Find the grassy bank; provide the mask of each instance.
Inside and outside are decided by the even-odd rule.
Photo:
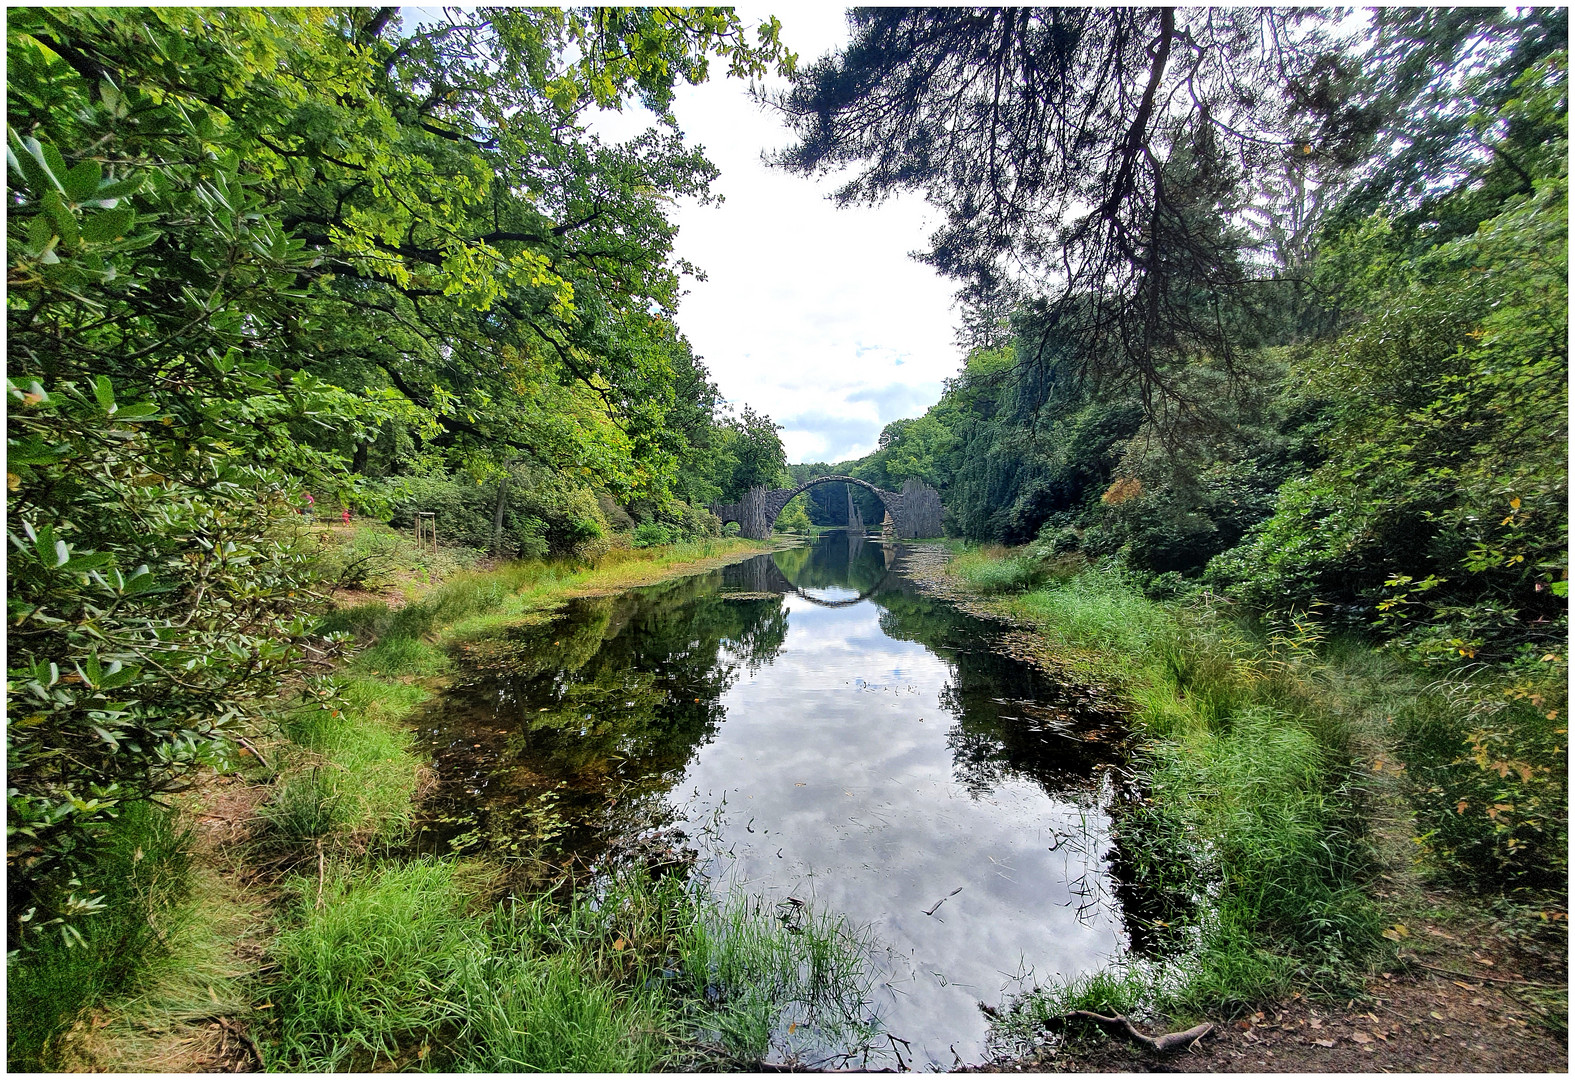
[[[750,1060],[784,1050],[779,1033],[790,1025],[801,1044],[857,1038],[862,1016],[861,943],[840,925],[805,917],[785,923],[742,896],[723,897],[638,875],[607,884],[595,898],[503,897],[493,868],[476,860],[410,860],[403,851],[427,768],[412,752],[405,717],[439,685],[450,640],[546,613],[577,596],[602,595],[724,565],[770,547],[736,539],[610,552],[592,564],[532,560],[483,570],[443,551],[435,558],[385,529],[334,530],[328,555],[361,586],[398,587],[404,594],[332,611],[324,620],[325,647],[345,655],[304,682],[277,716],[276,731],[256,732],[201,793],[175,809],[148,807],[123,815],[101,869],[112,890],[105,914],[85,921],[84,941],[11,957],[8,1055],[11,1068],[179,1071],[260,1064],[294,1070],[403,1067],[498,1071],[624,1071]],[[226,818],[227,839],[194,844],[189,822]]]
[[[1161,601],[1146,596],[1137,580],[1114,568],[1060,565],[1000,548],[959,550],[949,570],[991,606],[1038,631],[1049,661],[1114,690],[1140,734],[1129,801],[1119,809],[1117,866],[1126,909],[1141,926],[1123,963],[1092,978],[1049,987],[1019,1001],[1005,1023],[1032,1031],[1069,1008],[1094,1008],[1183,1019],[1237,1015],[1290,992],[1353,996],[1364,971],[1392,962],[1423,884],[1460,885],[1495,897],[1512,920],[1562,918],[1566,869],[1564,657],[1550,657],[1534,670],[1467,671],[1441,678],[1356,639],[1330,640],[1311,617],[1262,624],[1237,617],[1216,597]]]
[[[478,911],[475,898],[488,890],[484,864],[452,860],[421,860],[336,870],[321,888],[309,877],[294,878],[285,927],[274,949],[283,971],[270,996],[280,1015],[278,1037],[265,1047],[270,1066],[291,1071],[361,1070],[394,1066],[459,1071],[629,1072],[760,1061],[784,1021],[824,1039],[858,1039],[868,993],[862,980],[862,944],[837,923],[807,918],[791,928],[743,897],[717,899],[670,876],[659,880],[633,872],[563,905],[542,898],[515,898]]]
[[[397,606],[382,598],[335,609],[324,618],[320,632],[350,650],[349,658],[330,675],[310,678],[295,704],[282,715],[281,775],[262,814],[269,827],[269,841],[287,848],[321,840],[332,850],[374,851],[405,838],[425,765],[411,753],[405,718],[428,697],[449,664],[445,647],[456,640],[547,614],[576,597],[606,595],[721,566],[769,549],[769,545],[738,539],[720,539],[660,547],[612,550],[592,564],[566,560],[526,560],[484,570],[454,566],[440,583],[407,583],[407,601]],[[412,547],[399,538],[388,575],[409,581],[409,570],[422,568]],[[353,551],[368,547],[364,529],[345,542]]]

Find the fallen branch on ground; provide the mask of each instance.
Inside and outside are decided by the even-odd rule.
[[[257,1072],[265,1071],[264,1059],[256,1043],[246,1031],[226,1016],[217,1016],[215,1018],[224,1031],[237,1037],[244,1044],[254,1061]]]
[[[1169,1033],[1155,1037],[1142,1033],[1124,1016],[1109,1017],[1083,1010],[1073,1010],[1055,1019],[1063,1022],[1078,1019],[1097,1024],[1112,1033],[1122,1035],[1156,1053],[1167,1053],[1189,1048],[1200,1039],[1214,1030],[1214,1024],[1206,1022],[1184,1031]]]

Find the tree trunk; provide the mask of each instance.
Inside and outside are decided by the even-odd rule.
[[[496,557],[500,557],[502,545],[504,514],[510,475],[506,470],[500,479],[493,526],[492,554]]]

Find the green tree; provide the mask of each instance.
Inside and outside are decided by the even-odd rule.
[[[714,444],[713,475],[722,501],[735,501],[754,486],[777,487],[792,482],[787,471],[785,451],[779,433],[780,427],[767,416],[746,405],[735,414],[730,414],[721,419]]]
[[[1238,254],[1243,240],[1189,205],[1204,201],[1227,215],[1253,201],[1273,203],[1276,190],[1260,180],[1292,170],[1306,183],[1333,178],[1349,165],[1371,131],[1368,115],[1339,105],[1356,70],[1322,28],[1323,14],[1285,9],[1053,8],[869,8],[852,13],[852,42],[798,74],[790,91],[773,100],[799,137],[776,161],[804,175],[852,166],[837,194],[840,203],[875,202],[903,189],[922,192],[945,216],[922,259],[961,282],[971,310],[998,308],[1004,296],[1041,297],[1063,352],[1080,370],[1140,379],[1146,391],[1169,392],[1171,368],[1204,355],[1229,365],[1241,346],[1219,317],[1221,307],[1251,305],[1264,272],[1243,274]]]
[[[225,755],[227,733],[279,690],[303,632],[304,568],[288,527],[304,481],[323,493],[356,487],[346,470],[385,446],[425,471],[483,459],[525,462],[565,485],[669,498],[688,434],[705,428],[704,373],[671,323],[682,266],[671,259],[670,199],[704,194],[715,169],[684,142],[668,107],[675,80],[704,78],[711,57],[743,76],[792,65],[772,20],[753,34],[727,9],[499,10],[449,14],[445,23],[401,35],[396,9],[25,9],[8,18],[8,422],[11,562],[8,739],[8,861],[13,932],[93,906],[81,882],[96,838],[122,803],[172,789],[193,764]],[[636,96],[658,109],[659,125],[625,144],[605,145],[585,128],[583,113]]]
[[[1322,271],[1359,316],[1344,334],[1312,354],[1304,374],[1338,401],[1324,442],[1328,461],[1284,487],[1274,516],[1237,552],[1219,561],[1216,577],[1239,581],[1255,600],[1279,606],[1325,599],[1359,603],[1428,656],[1502,658],[1518,646],[1543,650],[1565,640],[1567,584],[1567,429],[1563,398],[1567,379],[1568,241],[1566,135],[1519,154],[1535,171],[1529,191],[1511,192],[1474,232],[1457,238],[1378,215],[1347,231],[1326,256]],[[1565,55],[1557,53],[1527,71],[1515,83],[1518,94],[1483,127],[1561,129],[1567,105]],[[1456,197],[1474,205],[1492,176],[1462,183]],[[1446,236],[1446,240],[1417,253],[1418,236]],[[1457,212],[1442,198],[1433,205],[1441,218]],[[1482,167],[1489,172],[1508,168],[1496,155]]]

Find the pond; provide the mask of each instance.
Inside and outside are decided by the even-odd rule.
[[[923,594],[903,570],[913,549],[836,531],[798,547],[660,586],[573,604],[555,618],[460,646],[454,684],[422,715],[420,731],[438,774],[427,842],[449,850],[553,853],[555,871],[617,857],[693,858],[693,872],[780,904],[792,898],[862,928],[877,942],[875,1000],[886,1054],[867,1063],[944,1068],[983,1057],[989,1022],[979,1008],[1033,984],[1098,968],[1128,941],[1111,869],[1109,770],[1121,760],[1114,719],[1092,712],[1078,693],[1001,651],[1001,628]]]

